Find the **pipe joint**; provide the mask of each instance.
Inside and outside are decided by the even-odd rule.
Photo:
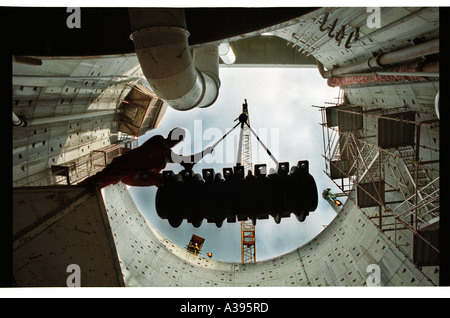
[[[27,122],[24,118],[23,116],[19,116],[12,112],[12,123],[14,126],[25,127],[27,126]]]
[[[382,67],[380,63],[379,62],[379,56],[377,56],[369,58],[367,62],[369,70],[370,69],[376,68],[380,68]]]
[[[150,14],[142,21],[131,21],[133,25],[138,25],[142,27],[132,33],[130,37],[133,41],[136,53],[143,72],[148,82],[155,94],[176,110],[188,110],[198,107],[207,107],[213,104],[217,99],[220,82],[218,75],[219,62],[218,45],[197,48],[193,50],[193,57],[187,40],[190,34],[187,30],[180,26],[185,25],[185,21],[179,21],[172,26],[169,22],[160,21],[161,26],[155,25],[144,27],[145,21],[155,21]]]
[[[153,26],[134,31],[130,36],[130,38],[134,43],[135,49],[142,49],[162,45],[166,45],[172,43],[184,42],[190,35],[189,31],[180,27],[162,26]]]

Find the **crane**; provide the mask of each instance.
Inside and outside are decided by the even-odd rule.
[[[173,171],[163,171],[164,185],[159,187],[156,195],[155,204],[157,213],[162,219],[167,219],[172,227],[179,227],[184,219],[195,227],[199,227],[204,219],[215,223],[220,228],[225,220],[233,223],[237,220],[241,222],[241,259],[243,264],[256,262],[256,242],[255,227],[257,219],[267,219],[270,214],[274,219],[275,223],[279,224],[282,218],[289,217],[293,212],[299,222],[303,222],[308,214],[317,208],[317,189],[314,179],[308,172],[308,161],[300,161],[289,170],[289,162],[279,162],[270,151],[250,126],[249,115],[247,100],[246,99],[236,125],[210,147],[212,151],[221,142],[235,129],[240,125],[240,132],[237,159],[234,167],[223,168],[224,179],[220,173],[215,174],[214,169],[202,169],[202,175],[193,173],[192,168],[197,162],[180,163],[185,169],[175,175]],[[251,138],[253,134],[275,163],[277,172],[267,174],[265,164],[255,165],[254,172],[252,165]],[[220,211],[211,214],[210,206],[220,202]],[[223,200],[223,196],[233,198],[232,200]],[[180,188],[183,196],[180,201]],[[183,207],[177,203],[182,202]]]
[[[244,122],[241,122],[240,143],[239,147],[238,158],[243,166],[245,175],[247,175],[250,170],[253,174],[252,161],[251,136],[251,131],[249,127],[250,123],[247,100],[245,99],[242,108],[242,113],[246,115],[248,125],[244,125]],[[256,262],[256,246],[255,226],[250,219],[249,220],[241,221],[241,257],[242,263],[249,263]]]

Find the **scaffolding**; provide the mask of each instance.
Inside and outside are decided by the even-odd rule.
[[[428,112],[405,107],[389,108],[371,107],[340,103],[320,108],[322,119],[323,145],[325,164],[325,172],[347,197],[354,202],[363,213],[409,258],[418,266],[434,266],[439,264],[439,149],[434,149],[427,144],[430,129],[439,126],[439,120]]]
[[[103,169],[116,157],[136,147],[137,147],[137,139],[125,138],[123,134],[119,143],[111,144],[102,148],[92,151],[88,154],[58,165],[53,165],[49,168],[28,176],[19,180],[13,182],[13,187],[36,186],[65,185],[72,185],[77,184],[86,178],[95,174]]]

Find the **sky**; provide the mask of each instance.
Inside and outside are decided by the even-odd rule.
[[[187,134],[185,140],[172,149],[177,153],[188,155],[196,153],[213,144],[237,123],[236,119],[242,111],[242,105],[247,98],[251,126],[279,162],[289,162],[291,167],[301,160],[309,160],[309,172],[314,178],[318,189],[319,203],[317,209],[309,214],[304,222],[299,222],[292,213],[291,218],[283,218],[280,224],[276,224],[272,217],[266,220],[258,220],[256,226],[256,260],[260,261],[285,254],[305,244],[319,234],[336,215],[335,211],[321,196],[322,190],[329,187],[337,194],[339,188],[324,174],[323,143],[320,111],[310,105],[322,106],[326,102],[335,102],[338,95],[338,89],[328,87],[316,68],[268,68],[220,67],[221,85],[218,100],[209,108],[198,108],[188,111],[179,111],[168,108],[159,128],[150,131],[139,138],[139,146],[151,137],[159,134],[165,137],[175,127],[185,128]],[[173,228],[156,214],[154,203],[157,187],[131,187],[130,192],[137,206],[150,223],[170,240],[181,247],[186,247],[193,233],[206,239],[200,254],[206,257],[206,253],[211,252],[214,259],[229,262],[241,262],[240,222],[232,223],[224,222],[220,229],[204,220],[200,227],[196,228],[185,219],[179,228]],[[194,172],[200,173],[203,168],[214,168],[216,172],[221,172],[224,167],[233,167],[236,162],[239,134],[239,129],[235,129],[226,139],[217,145],[213,154],[207,156],[193,168]],[[252,143],[252,164],[267,164],[268,168],[275,167],[273,160],[267,154],[254,137]],[[171,170],[177,173],[183,168],[175,164],[168,164],[165,170]]]

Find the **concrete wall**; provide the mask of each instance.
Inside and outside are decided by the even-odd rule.
[[[377,264],[381,271],[381,286],[418,286],[438,284],[438,275],[433,272],[425,274],[400,252],[356,206],[350,198],[329,226],[311,241],[289,253],[264,261],[247,264],[224,262],[192,255],[163,236],[148,222],[135,205],[125,185],[121,183],[104,189],[103,194],[106,209],[113,234],[126,286],[233,286],[237,287],[254,286],[364,286],[369,275],[366,270],[369,264]]]
[[[16,62],[12,63],[12,99],[13,103],[12,109],[15,114],[23,117],[28,121],[35,119],[109,110],[115,110],[136,81],[143,75],[135,53],[130,55],[106,56],[95,58],[41,58],[42,65],[32,65]],[[47,169],[52,166],[64,163],[87,154],[91,151],[109,145],[118,129],[118,124],[114,113],[90,118],[67,120],[44,124],[33,125],[29,124],[25,127],[13,126],[12,160],[13,181],[24,180],[23,184],[28,184],[27,177]]]
[[[67,275],[65,269],[74,251],[84,259],[81,268],[87,268],[95,286],[107,265],[111,273],[122,271],[124,286],[362,286],[366,284],[368,264],[377,264],[381,271],[381,285],[390,286],[438,285],[438,267],[416,267],[372,222],[367,215],[377,215],[370,207],[363,212],[353,203],[357,200],[351,196],[334,220],[315,238],[291,252],[269,260],[248,264],[223,262],[192,255],[163,236],[149,223],[137,208],[125,186],[119,184],[103,189],[104,205],[98,195],[86,201],[87,205],[68,215],[16,250],[14,254],[15,279],[19,285],[48,286],[63,286]],[[27,75],[27,77],[13,76],[13,112],[29,119],[70,114],[116,108],[120,97],[126,95],[125,84],[119,85],[93,77],[117,75],[141,76],[136,57],[132,55],[101,58],[79,58],[71,61],[43,60],[42,66],[33,66],[17,63],[13,63],[13,75]],[[420,35],[426,40],[438,36],[438,8],[428,8],[413,18],[392,28],[383,29],[375,36],[360,41],[347,49],[318,29],[324,13],[330,11],[328,26],[338,16],[341,25],[348,25],[347,32],[360,25],[361,37],[372,32],[365,27],[366,8],[324,8],[299,18],[299,24],[276,31],[276,35],[285,39],[296,49],[312,55],[328,68],[337,64],[341,66],[370,57],[374,51],[388,52],[411,44],[411,40]],[[109,133],[117,130],[112,116],[99,121],[94,118],[88,120],[56,123],[49,126],[13,127],[13,181],[19,180],[56,164],[68,161],[109,142]],[[432,110],[433,97],[439,88],[438,83],[412,84],[383,86],[381,97],[377,88],[367,87],[349,88],[345,91],[352,104],[359,105],[376,105],[382,107],[403,106],[406,102],[411,108],[423,111]],[[75,187],[58,188],[14,189],[14,206],[15,220],[26,217],[16,232],[73,199],[81,190]],[[97,259],[94,267],[89,257],[101,255],[109,244],[107,236],[93,235],[101,229],[107,235],[110,226],[115,248],[120,265],[120,270]],[[416,11],[418,8],[383,8],[383,23],[389,24]],[[421,134],[421,143],[434,148],[439,146],[439,135],[435,127]],[[421,152],[421,160],[435,160],[436,154],[427,150]],[[84,228],[92,225],[94,215],[107,217],[109,223],[97,220],[90,230]],[[410,239],[396,239],[398,244],[410,244]],[[121,285],[120,279],[105,284]],[[112,252],[109,259],[114,260],[116,253]],[[92,76],[90,81],[80,78]],[[59,199],[49,198],[54,193]],[[97,244],[101,237],[104,243]]]
[[[373,21],[372,11],[367,12],[367,7],[333,7],[331,8],[321,8],[307,15],[299,17],[297,24],[277,30],[274,33],[290,42],[290,46],[306,55],[312,55],[328,69],[335,65],[342,66],[372,57],[372,52],[387,52],[404,47],[411,46],[411,40],[415,38],[426,39],[431,39],[439,37],[439,8],[435,7],[423,8],[413,8],[391,7],[381,8],[380,15],[380,28],[368,28],[367,19]],[[355,31],[359,26],[359,40],[355,41],[353,37],[348,48],[344,47],[350,33]],[[345,37],[340,41],[336,40],[335,35],[345,26]],[[326,27],[331,27],[337,18],[337,22],[330,38],[328,35],[329,31]],[[319,29],[324,17],[328,11],[328,18],[323,27],[323,32]]]
[[[57,187],[43,187],[13,188],[13,273],[14,283],[20,287],[66,287],[68,278],[71,283],[77,283],[82,287],[115,287],[124,286],[116,251],[100,192],[99,190],[86,190],[82,187],[76,186],[61,186]],[[70,275],[77,273],[68,266],[73,264],[79,266],[79,280]]]

